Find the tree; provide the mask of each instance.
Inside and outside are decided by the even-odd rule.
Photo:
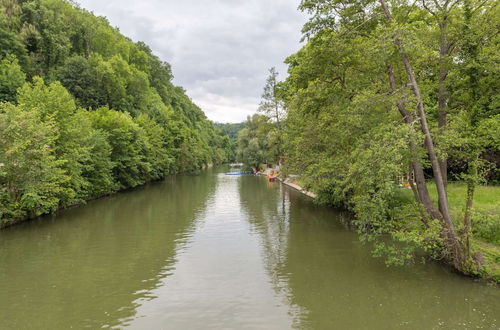
[[[269,117],[276,123],[278,128],[281,129],[281,124],[284,118],[285,114],[283,103],[279,98],[278,94],[279,90],[277,77],[278,77],[278,73],[274,67],[269,70],[269,75],[266,82],[262,96],[262,100],[258,110]]]
[[[60,200],[65,194],[62,186],[69,180],[62,168],[63,162],[57,160],[53,147],[57,137],[57,126],[51,121],[43,122],[35,109],[23,110],[9,103],[5,103],[0,106],[0,130],[2,134],[0,141],[0,206],[0,219],[14,219],[27,216],[32,217],[51,212],[58,208]]]
[[[14,33],[9,31],[2,26],[1,21],[1,15],[0,17],[0,58],[5,57],[10,54],[15,56],[22,63],[20,64],[25,64],[26,60],[26,51],[23,45],[19,40],[17,35]]]
[[[477,260],[473,260],[469,240],[473,189],[469,189],[469,196],[463,221],[452,217],[447,198],[446,158],[466,165],[454,170],[454,175],[470,181],[472,186],[480,181],[482,176],[478,168],[487,169],[480,157],[488,143],[481,141],[481,130],[490,131],[479,123],[495,105],[494,97],[489,92],[493,82],[490,75],[493,67],[482,66],[477,45],[481,44],[485,50],[495,43],[495,33],[489,32],[486,16],[491,21],[495,15],[494,5],[473,1],[478,9],[474,21],[483,33],[462,31],[467,21],[467,4],[460,6],[456,1],[437,1],[412,4],[387,2],[383,0],[361,1],[304,0],[299,7],[313,16],[303,29],[308,42],[298,53],[288,58],[289,76],[281,87],[287,110],[285,142],[288,170],[303,174],[304,182],[320,192],[320,200],[343,204],[355,210],[360,231],[364,239],[373,239],[386,232],[404,244],[405,248],[395,246],[385,249],[394,261],[411,259],[409,246],[420,246],[439,258],[446,258],[459,270],[468,273],[477,273]],[[397,190],[393,182],[401,181],[401,177],[406,177],[413,191],[413,207],[396,202]],[[433,204],[425,176],[431,173],[438,192],[438,206]],[[407,213],[402,218],[393,215],[400,212]],[[482,100],[470,95],[486,95]],[[479,77],[483,77],[484,85],[480,87]],[[413,211],[419,216],[407,216]],[[419,224],[408,219],[419,219]]]
[[[238,137],[238,133],[245,127],[245,123],[214,123],[215,127],[222,131],[224,135],[227,135],[230,139],[231,141],[236,142]]]
[[[439,73],[437,91],[438,115],[438,125],[441,134],[443,134],[447,124],[448,107],[449,99],[449,92],[447,78],[449,74],[451,58],[453,53],[456,48],[455,45],[457,41],[452,38],[458,38],[458,36],[450,36],[450,26],[453,26],[453,10],[459,3],[459,1],[448,0],[431,2],[422,0],[422,6],[430,13],[431,13],[437,24],[439,33],[439,40],[438,44],[439,50],[438,69]],[[440,168],[445,186],[447,185],[448,177],[447,173],[448,169],[446,157],[440,158]]]
[[[17,59],[14,56],[10,55],[0,61],[0,102],[4,101],[11,102],[15,102],[17,89],[21,87],[24,83],[26,77],[19,64]]]
[[[97,110],[91,113],[92,126],[96,129],[103,131],[108,138],[109,143],[111,147],[111,153],[110,158],[114,165],[112,170],[114,182],[117,182],[117,189],[123,189],[133,187],[145,183],[149,172],[149,165],[143,154],[146,143],[144,131],[135,123],[130,115],[126,113],[114,111],[106,107],[97,109]]]
[[[152,166],[147,178],[149,180],[158,180],[168,175],[175,160],[168,152],[168,140],[167,133],[164,128],[157,123],[146,114],[141,114],[135,121],[144,131],[147,137],[147,143],[145,146],[145,157]]]
[[[0,101],[16,102],[18,111],[36,114],[37,121],[54,128],[50,149],[50,160],[58,179],[50,208],[41,208],[42,212],[74,204],[122,189],[132,187],[182,171],[195,171],[209,164],[217,164],[228,160],[232,152],[227,141],[186,94],[185,90],[173,84],[171,66],[153,54],[150,48],[142,42],[134,43],[109,24],[105,18],[95,16],[72,1],[59,0],[41,1],[0,0]],[[18,202],[9,205],[10,211],[23,213]],[[4,197],[5,185],[1,181],[0,190]],[[38,163],[27,163],[34,167]]]
[[[68,59],[64,65],[58,69],[57,77],[62,84],[75,98],[80,107],[96,109],[99,107],[106,105],[106,97],[104,93],[104,89],[101,82],[98,78],[98,74],[96,69],[88,59],[82,56],[75,56]]]
[[[272,141],[269,141],[275,150],[276,154],[274,158],[278,158],[279,163],[282,156],[282,143],[283,129],[282,125],[285,115],[285,111],[283,102],[280,98],[279,93],[279,87],[277,79],[278,73],[274,67],[269,70],[269,76],[267,79],[262,96],[262,100],[259,107],[259,112],[263,113],[271,119],[275,124],[275,129],[272,135],[273,136]]]
[[[86,125],[78,121],[82,118],[77,115],[77,108],[74,99],[62,85],[58,82],[47,85],[40,77],[35,77],[32,84],[26,83],[18,92],[18,99],[19,107],[25,111],[36,110],[42,122],[52,122],[57,128],[58,135],[53,146],[55,154],[58,160],[62,162],[62,167],[69,179],[65,187],[66,196],[61,199],[62,205],[70,205],[79,202],[88,184],[82,174],[85,162],[92,157],[91,152],[92,146],[90,140],[92,135],[83,129]]]
[[[78,109],[75,115],[75,120],[78,124],[80,136],[80,142],[88,147],[90,157],[86,157],[80,160],[81,164],[81,175],[85,183],[79,197],[85,199],[100,197],[118,190],[118,186],[113,177],[112,172],[114,164],[111,158],[112,148],[108,140],[109,136],[103,131],[92,127],[92,114],[87,111],[82,109]]]
[[[239,132],[238,137],[238,143],[237,158],[247,166],[255,170],[259,169],[261,164],[276,161],[277,159],[271,158],[270,152],[268,135],[272,131],[273,125],[269,122],[269,118],[263,115],[258,115],[256,114],[251,117],[248,117],[244,129]]]

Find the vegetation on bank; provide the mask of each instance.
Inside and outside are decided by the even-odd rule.
[[[500,186],[487,186],[481,185],[476,188],[474,199],[474,208],[472,216],[472,234],[471,241],[472,249],[480,259],[481,265],[479,271],[481,276],[492,278],[500,283],[500,205],[498,202],[500,199]],[[462,182],[450,182],[447,189],[451,213],[454,219],[461,219],[464,215],[464,206],[466,203],[466,196],[467,186]],[[401,188],[397,197],[410,206],[413,201],[413,196],[412,191],[406,188]],[[436,188],[429,184],[430,191],[432,199],[437,202]],[[401,213],[400,216],[407,216],[409,213]],[[458,221],[454,224],[459,228],[460,222]]]
[[[0,0],[0,222],[36,216],[52,212],[63,207],[163,178],[169,174],[197,170],[207,165],[229,161],[232,153],[230,139],[207,120],[204,114],[188,97],[182,88],[173,85],[170,65],[157,58],[148,46],[141,42],[135,43],[110,26],[107,20],[78,7],[74,2],[63,0]]]
[[[245,123],[214,123],[215,127],[221,130],[224,134],[228,136],[232,142],[236,143],[237,141],[238,135],[241,130],[245,127]]]
[[[245,123],[214,123],[215,127],[221,131],[224,134],[228,136],[231,142],[230,147],[231,152],[228,159],[232,162],[236,161],[237,155],[237,148],[238,144],[237,141],[239,132],[245,127]]]
[[[499,184],[500,134],[500,115],[498,69],[498,55],[500,8],[492,1],[456,0],[409,2],[321,0],[302,0],[300,8],[312,16],[303,30],[307,45],[286,60],[289,76],[285,81],[274,84],[272,71],[262,98],[274,101],[274,109],[284,109],[279,121],[272,113],[273,106],[265,107],[263,114],[249,119],[247,126],[240,134],[240,157],[249,164],[259,161],[244,155],[266,155],[258,160],[274,157],[274,161],[284,160],[284,173],[300,174],[304,187],[319,194],[318,201],[350,208],[356,215],[356,223],[362,239],[374,243],[376,255],[385,256],[389,264],[401,264],[418,260],[422,250],[431,258],[446,261],[462,273],[497,277],[494,269],[498,270],[498,232],[500,217],[497,208],[498,200],[491,196],[499,188],[483,186]],[[271,141],[272,131],[280,137]],[[460,184],[448,184],[448,180],[458,181]],[[401,183],[412,189],[401,189]],[[390,242],[385,239],[388,235],[394,239]]]
[[[244,128],[239,131],[237,142],[238,142],[237,155],[238,159],[248,167],[258,170],[261,164],[277,164],[281,162],[281,158],[284,153],[283,144],[286,111],[283,101],[279,96],[278,77],[278,72],[272,67],[269,71],[269,76],[266,82],[262,96],[262,101],[258,109],[259,113],[248,117],[244,124]]]

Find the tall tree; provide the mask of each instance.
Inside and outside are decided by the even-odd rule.
[[[33,217],[57,210],[61,198],[65,195],[62,188],[68,179],[62,168],[63,162],[57,159],[53,148],[58,134],[58,129],[53,121],[42,121],[39,114],[35,109],[23,110],[11,104],[0,104],[0,130],[2,134],[0,142],[0,218],[17,218],[27,216]]]
[[[482,175],[477,169],[486,167],[477,162],[488,143],[481,140],[491,126],[491,107],[495,107],[494,97],[489,95],[491,69],[483,69],[479,63],[490,56],[461,55],[464,49],[474,50],[470,45],[495,45],[495,34],[473,35],[462,32],[466,9],[459,1],[447,0],[412,4],[382,1],[304,0],[299,7],[312,15],[302,32],[309,41],[303,49],[288,59],[289,76],[283,86],[288,113],[285,143],[290,168],[306,175],[305,182],[321,192],[320,197],[332,202],[345,202],[356,211],[364,237],[373,237],[382,232],[390,233],[399,240],[410,238],[400,231],[405,221],[390,220],[389,214],[401,206],[390,205],[395,192],[387,182],[393,181],[390,174],[407,176],[408,170],[399,164],[409,163],[411,168],[409,178],[421,219],[420,236],[433,232],[436,218],[445,243],[444,248],[439,248],[439,238],[435,237],[436,251],[440,251],[461,271],[474,273],[477,269],[468,243],[472,197],[469,198],[463,222],[451,214],[447,193],[447,172],[446,159],[450,157],[467,165],[469,174],[462,176],[478,183]],[[437,191],[438,205],[434,205],[426,180],[425,168],[430,168]],[[479,8],[475,22],[481,22],[481,17],[492,16],[488,2],[471,0]],[[398,121],[388,109],[395,109],[403,119]],[[385,151],[384,156],[376,151],[377,146]],[[473,99],[471,94],[488,96]],[[403,252],[394,246],[393,253]],[[393,132],[388,131],[388,125],[394,126]],[[481,124],[481,118],[490,118]],[[399,151],[393,148],[404,145]],[[385,183],[376,182],[375,177]],[[370,163],[369,168],[362,161]],[[483,93],[477,90],[484,87]],[[483,30],[489,30],[485,24]]]
[[[274,138],[272,142],[275,144],[275,148],[277,152],[277,158],[280,159],[283,155],[282,149],[283,139],[283,121],[286,113],[285,111],[283,102],[280,98],[279,94],[278,73],[273,66],[269,71],[269,75],[265,84],[262,96],[261,95],[262,100],[258,109],[258,111],[269,117],[275,124],[276,128],[274,134]]]
[[[284,106],[278,95],[278,76],[279,74],[273,66],[269,71],[269,75],[266,81],[261,99],[262,98],[258,111],[266,115],[270,118],[276,123],[278,128],[281,129],[281,125],[285,115]]]
[[[0,102],[5,101],[14,102],[16,98],[17,89],[21,87],[24,84],[26,77],[19,64],[17,58],[11,55],[10,55],[5,58],[0,60]]]

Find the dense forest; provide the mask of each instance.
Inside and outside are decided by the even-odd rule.
[[[229,157],[230,162],[231,161],[235,161],[237,158],[237,149],[238,145],[237,141],[239,132],[246,127],[244,123],[214,123],[215,127],[219,129],[221,132],[229,137],[231,141],[231,153]]]
[[[237,142],[238,135],[241,130],[245,127],[245,123],[214,123],[215,126],[219,129],[225,134],[228,135],[232,142]]]
[[[103,17],[97,17],[68,0],[0,0],[0,222],[41,215],[94,198],[163,178],[170,174],[197,170],[205,166],[229,161],[232,153],[230,138],[216,128],[189,98],[183,89],[173,84],[170,65],[159,59],[145,43],[132,41],[124,36]]]
[[[497,1],[455,0],[425,0],[417,2],[385,1],[303,0],[299,8],[311,17],[302,30],[306,42],[301,50],[287,58],[288,76],[283,82],[276,81],[277,73],[272,69],[264,90],[260,113],[249,119],[239,138],[239,155],[249,165],[256,166],[264,160],[283,161],[285,173],[300,175],[300,185],[319,194],[318,202],[350,208],[356,215],[355,223],[363,240],[373,243],[375,255],[384,256],[391,265],[412,262],[423,253],[435,259],[447,261],[461,272],[500,277],[500,216],[498,187],[491,186],[499,183],[500,137],[499,27],[500,9]],[[474,203],[479,197],[487,200],[477,207]]]

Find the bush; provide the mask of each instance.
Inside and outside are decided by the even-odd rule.
[[[483,211],[474,211],[472,218],[472,225],[473,233],[474,237],[478,238],[490,243],[496,244],[500,244],[500,215],[488,213]]]

